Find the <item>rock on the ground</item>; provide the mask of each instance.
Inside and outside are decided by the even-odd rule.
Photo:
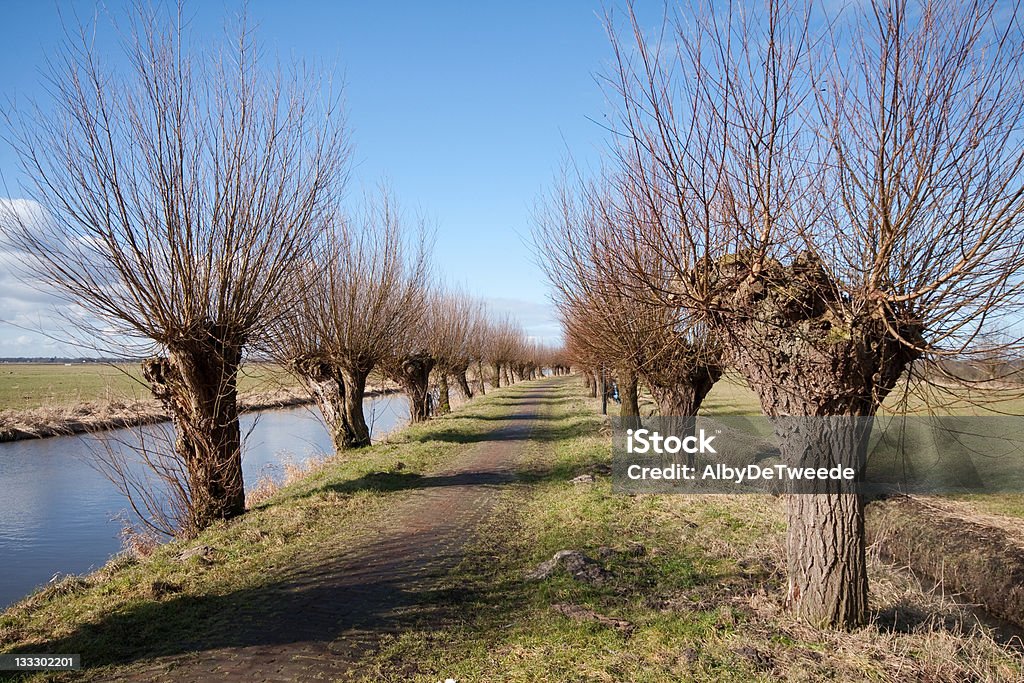
[[[527,574],[528,579],[537,580],[546,579],[558,569],[563,569],[575,579],[584,583],[599,584],[609,578],[610,574],[605,570],[594,560],[579,551],[573,550],[560,550],[552,558],[540,564],[532,571]]]
[[[633,624],[625,620],[613,618],[603,615],[583,606],[571,604],[556,603],[552,605],[552,609],[576,621],[586,621],[595,622],[612,628],[620,632],[628,634],[632,632],[634,628]]]
[[[598,559],[603,560],[609,560],[617,555],[629,557],[641,557],[647,553],[646,548],[642,544],[635,542],[628,542],[625,548],[617,548],[606,546],[599,547],[595,552]]]
[[[213,548],[207,545],[199,545],[182,551],[177,555],[178,560],[183,562],[193,558],[197,558],[201,560],[209,560],[211,556],[214,552]]]

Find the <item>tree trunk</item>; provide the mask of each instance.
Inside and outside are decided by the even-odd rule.
[[[868,582],[865,552],[864,503],[853,482],[830,482],[813,491],[787,494],[787,540],[788,584],[787,603],[797,616],[823,628],[847,628],[865,623],[868,607]],[[796,467],[830,467],[841,464],[863,472],[870,426],[869,418],[843,417],[781,417],[773,420],[784,463]]]
[[[498,363],[494,363],[493,366],[494,371],[493,386],[496,388],[500,388],[501,384],[501,372],[502,366]]]
[[[589,372],[584,373],[585,382],[588,392],[588,397],[597,398],[597,387],[598,383],[594,374]]]
[[[208,338],[188,348],[172,348],[167,357],[149,359],[142,364],[142,371],[155,397],[161,401],[171,415],[175,432],[175,450],[185,467],[189,499],[184,507],[180,533],[190,538],[215,521],[235,517],[245,511],[245,495],[241,461],[241,435],[238,417],[237,375],[241,360],[242,343],[224,342],[216,327],[211,327]]]
[[[370,431],[365,419],[364,406],[365,387],[369,371],[342,368],[341,374],[344,385],[344,404],[343,419],[344,425],[343,448],[357,448],[371,445],[371,438]]]
[[[620,412],[623,428],[638,428],[640,424],[640,412],[638,402],[638,383],[636,373],[632,371],[621,371],[618,376],[618,384],[621,403]]]
[[[346,444],[345,409],[345,386],[339,369],[329,363],[313,358],[301,358],[293,361],[296,370],[320,411],[323,420],[332,441],[336,454],[344,449]]]
[[[503,373],[503,378],[506,386],[508,386],[512,383],[510,380],[510,374],[507,365],[502,367]]]
[[[740,256],[709,264],[698,277],[713,294],[708,300],[709,322],[733,353],[730,361],[759,397],[764,413],[773,419],[785,464],[826,463],[838,457],[859,458],[865,442],[859,420],[870,418],[924,345],[924,326],[891,316],[884,305],[873,310],[853,311],[839,293],[844,291],[814,253],[796,255],[788,265],[768,258],[749,263]],[[867,620],[867,588],[862,498],[850,488],[837,486],[831,491],[788,495],[788,531],[789,603],[799,616],[819,626],[849,629]]]
[[[906,365],[904,358],[866,353],[854,354],[837,344],[809,347],[805,339],[782,338],[768,341],[758,339],[759,352],[749,352],[733,362],[759,396],[764,412],[772,419],[784,462],[795,467],[828,467],[842,459],[843,465],[861,464],[868,437],[858,427],[871,417]],[[787,559],[789,576],[787,602],[798,616],[821,628],[854,628],[867,622],[868,577],[865,558],[864,503],[861,495],[848,485],[823,492],[787,494]],[[884,348],[887,341],[883,337],[877,345]],[[760,352],[768,355],[768,361],[761,361]]]
[[[446,373],[440,371],[438,378],[438,387],[439,393],[438,400],[437,413],[440,415],[451,413],[451,409],[449,391],[448,377]]]
[[[422,422],[429,418],[433,411],[432,399],[430,394],[429,377],[435,363],[434,359],[427,353],[419,353],[402,360],[400,370],[392,377],[400,384],[407,395],[410,407],[410,422],[415,423]]]
[[[672,423],[673,431],[681,436],[689,436],[694,434],[697,414],[704,399],[721,376],[722,372],[719,366],[697,362],[674,368],[668,367],[661,373],[644,374],[644,380],[658,406],[659,415],[664,419],[679,418]]]
[[[600,374],[599,386],[600,385],[599,391],[601,398],[601,409],[602,415],[607,415],[608,391],[608,384],[606,372],[602,367]]]
[[[460,390],[465,398],[468,400],[473,398],[473,392],[468,381],[466,368],[462,368],[455,376]]]
[[[484,371],[483,367],[482,362],[477,362],[477,375],[478,387],[480,395],[486,395],[485,384]]]

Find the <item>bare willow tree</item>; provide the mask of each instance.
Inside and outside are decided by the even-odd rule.
[[[236,382],[244,351],[271,327],[273,314],[294,291],[288,284],[295,264],[304,259],[346,174],[347,144],[341,111],[333,95],[322,101],[315,74],[268,72],[259,61],[259,45],[244,24],[225,46],[204,51],[191,49],[180,19],[138,7],[124,47],[126,72],[105,69],[85,26],[68,44],[49,77],[52,102],[10,114],[15,148],[27,181],[23,194],[41,206],[44,217],[36,221],[6,209],[2,221],[6,237],[26,255],[26,266],[40,283],[87,310],[121,338],[149,340],[157,354],[143,363],[143,375],[174,418],[175,450],[186,471],[189,509],[180,532],[191,535],[215,520],[245,511]]]
[[[584,383],[587,388],[590,397],[597,397],[601,382],[601,360],[593,355],[585,335],[578,334],[578,328],[565,325],[563,320],[562,328],[565,356],[570,359],[574,366],[580,369],[584,375]],[[557,364],[552,363],[552,371],[556,372]]]
[[[681,308],[653,301],[645,294],[654,278],[661,276],[667,288],[671,270],[660,266],[661,253],[638,242],[623,239],[622,220],[636,221],[641,214],[637,209],[625,210],[622,201],[614,202],[613,185],[606,181],[581,184],[573,190],[564,179],[544,210],[538,213],[534,235],[536,250],[556,293],[555,301],[561,312],[563,327],[578,358],[590,367],[614,367],[619,383],[622,417],[634,422],[639,418],[638,388],[640,380],[648,387],[663,416],[690,418],[678,426],[691,432],[697,412],[704,398],[722,374],[721,350],[705,333],[702,326],[691,324]],[[643,277],[637,277],[635,269],[622,267],[623,262],[643,265]]]
[[[457,383],[464,397],[468,399],[474,396],[473,385],[482,396],[485,392],[483,366],[485,358],[489,320],[482,304],[474,314],[467,332],[466,343],[466,365],[459,370],[455,375]],[[472,386],[468,376],[470,368],[474,370],[476,376]]]
[[[525,339],[521,346],[520,352],[517,358],[511,364],[513,374],[520,381],[525,381],[535,379],[539,364],[544,355],[544,350],[540,344],[535,340]]]
[[[370,445],[370,433],[362,407],[369,373],[390,353],[407,328],[419,324],[429,268],[427,236],[422,224],[410,231],[389,190],[382,188],[376,196],[368,197],[362,218],[346,221],[339,215],[317,255],[295,280],[297,303],[283,316],[273,346],[275,357],[292,369],[314,397],[337,450]]]
[[[437,362],[433,347],[436,315],[439,311],[437,290],[427,289],[431,284],[425,284],[421,295],[423,304],[416,308],[414,319],[393,338],[386,356],[382,359],[381,368],[387,377],[399,384],[406,395],[410,409],[410,422],[415,423],[427,420],[434,414],[436,407],[430,384],[430,376]]]
[[[582,193],[575,192],[563,181],[535,220],[534,243],[544,269],[555,290],[555,303],[560,312],[563,329],[576,347],[584,351],[585,356],[594,359],[599,367],[613,368],[617,377],[621,402],[620,414],[623,419],[634,420],[639,419],[638,374],[642,351],[648,339],[636,304],[622,295],[606,268],[606,235],[599,208]]]
[[[637,201],[647,207],[632,236],[663,253],[676,269],[673,287],[657,293],[692,310],[728,343],[733,363],[759,397],[764,412],[773,418],[786,462],[817,466],[864,454],[868,422],[902,376],[925,362],[979,351],[980,333],[996,326],[1019,344],[1020,334],[1009,331],[1020,315],[1024,245],[1024,162],[1021,27],[1015,9],[992,2],[877,0],[823,20],[795,2],[770,0],[759,8],[683,9],[655,41],[647,41],[634,18],[628,48],[616,38],[618,69],[611,81],[621,101],[617,155]],[[831,492],[788,496],[788,601],[798,615],[823,626],[849,627],[866,620],[868,595],[862,497],[843,484]],[[811,26],[824,26],[833,32],[812,37]]]
[[[500,387],[503,379],[506,385],[510,384],[509,365],[517,356],[521,343],[525,338],[525,334],[515,321],[508,314],[492,319],[488,326],[484,354],[494,372],[492,383],[495,388]]]
[[[466,373],[471,362],[474,327],[483,316],[482,304],[462,293],[439,293],[433,300],[431,339],[430,346],[436,362],[434,369],[438,390],[437,414],[445,414],[451,411],[449,379],[456,378],[462,391],[469,399],[471,395],[466,378]]]

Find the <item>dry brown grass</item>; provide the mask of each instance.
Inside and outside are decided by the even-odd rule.
[[[127,401],[113,399],[104,401],[92,401],[74,404],[46,406],[21,410],[0,410],[0,442],[90,432],[162,422],[171,418],[155,399]],[[311,398],[299,387],[275,387],[269,389],[245,392],[240,397],[239,402],[242,412],[248,412],[308,404]],[[385,387],[382,391],[392,391],[391,387]],[[368,392],[369,397],[379,392]]]
[[[1024,626],[1024,548],[1018,533],[1010,534],[1004,528],[987,523],[975,516],[925,500],[901,497],[873,503],[869,508],[867,524],[870,542],[880,555],[908,565],[933,580],[944,592],[959,594],[968,602],[982,606],[988,613]]]
[[[329,463],[329,459],[324,457],[311,457],[298,461],[292,455],[287,455],[282,460],[281,467],[283,476],[277,477],[267,474],[263,475],[251,489],[246,493],[246,509],[252,509],[266,503],[281,489],[296,483],[305,477],[321,470]]]

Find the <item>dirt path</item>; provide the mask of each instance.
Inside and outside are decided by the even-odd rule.
[[[371,540],[320,556],[288,572],[285,579],[247,599],[244,613],[229,615],[230,645],[214,647],[195,642],[191,654],[158,659],[132,667],[130,673],[116,680],[204,681],[215,680],[248,681],[335,680],[355,671],[362,656],[374,648],[383,635],[450,617],[439,612],[431,593],[439,589],[446,575],[462,559],[464,546],[474,538],[478,527],[492,511],[502,485],[515,480],[513,468],[558,380],[532,383],[527,390],[508,395],[509,411],[487,439],[475,444],[450,468],[430,474],[428,485],[405,494],[375,531]]]

